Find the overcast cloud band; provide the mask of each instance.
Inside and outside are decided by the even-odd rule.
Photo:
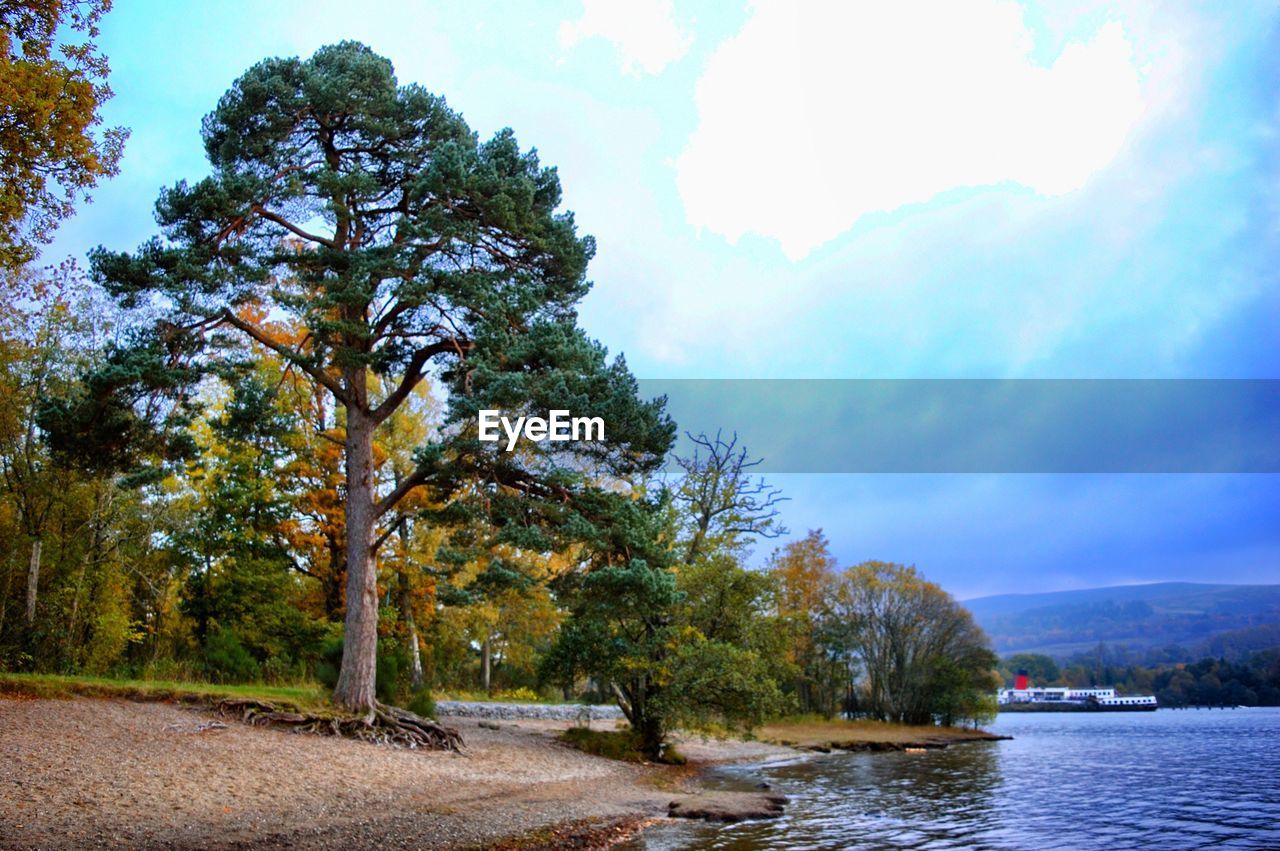
[[[652,379],[640,381],[643,396],[667,395],[668,409],[682,429],[682,452],[691,450],[683,432],[735,432],[753,457],[764,458],[756,471],[766,473],[1280,473],[1280,379],[907,379],[861,380]]]

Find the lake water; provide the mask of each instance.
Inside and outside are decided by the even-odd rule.
[[[718,768],[711,781],[724,788],[750,789],[762,781],[791,799],[784,818],[717,827],[691,823],[658,826],[646,832],[632,847],[654,849],[856,848],[860,849],[1189,848],[1280,848],[1280,708],[1224,710],[1159,710],[1153,713],[1004,713],[988,729],[1016,737],[1011,741],[966,744],[927,753],[834,754],[780,764]]]

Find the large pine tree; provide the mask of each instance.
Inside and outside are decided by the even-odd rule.
[[[309,59],[271,59],[254,66],[234,84],[202,125],[211,176],[162,191],[156,210],[163,234],[130,254],[98,250],[92,258],[95,275],[126,307],[144,308],[155,321],[130,354],[152,364],[88,384],[80,404],[60,411],[81,446],[94,446],[96,424],[110,423],[115,439],[138,431],[129,420],[167,409],[141,406],[125,389],[148,380],[187,403],[194,377],[256,346],[267,349],[331,394],[345,413],[345,501],[347,583],[344,654],[334,702],[352,711],[373,712],[378,613],[376,553],[405,494],[429,485],[436,499],[459,506],[452,521],[487,510],[485,524],[512,544],[544,550],[555,543],[538,529],[575,526],[563,506],[609,504],[598,484],[653,469],[671,444],[673,428],[658,402],[641,403],[628,370],[577,329],[575,306],[590,288],[585,276],[595,243],[577,234],[571,213],[558,211],[562,193],[555,170],[541,167],[534,152],[522,152],[508,129],[482,144],[459,115],[418,85],[398,85],[390,62],[359,44],[347,42],[321,49]],[[436,376],[450,395],[449,423],[419,455],[419,468],[391,486],[375,480],[375,434],[421,381]],[[496,406],[516,414],[555,407],[606,419],[604,444],[544,444],[511,454],[475,438],[475,411]],[[306,331],[298,338],[273,333],[273,317]],[[127,411],[103,397],[113,393],[136,401]],[[121,352],[107,366],[132,361]]]

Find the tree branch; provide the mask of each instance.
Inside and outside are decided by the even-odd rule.
[[[395,488],[381,500],[374,505],[374,515],[375,519],[381,518],[384,514],[392,508],[411,491],[425,481],[428,472],[427,468],[419,466],[411,473],[397,484]]]
[[[222,320],[244,333],[257,342],[275,352],[303,371],[314,380],[330,391],[342,404],[350,404],[350,399],[339,382],[314,365],[306,362],[302,355],[289,347],[272,339],[260,329],[240,318],[228,309],[223,312]]]
[[[384,532],[380,534],[371,546],[371,552],[376,555],[380,548],[390,537],[395,531],[404,518],[400,516],[395,522],[388,524]]]
[[[449,338],[418,350],[412,357],[399,384],[370,414],[375,426],[386,420],[425,377],[423,369],[431,358],[449,351],[455,351],[462,357],[475,346],[469,339]]]
[[[308,232],[279,215],[268,210],[255,202],[251,208],[252,212],[265,219],[281,226],[303,239],[337,249],[339,246],[336,240]]]

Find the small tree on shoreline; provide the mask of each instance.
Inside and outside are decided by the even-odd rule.
[[[981,629],[975,624],[970,613],[939,586],[926,580],[914,567],[871,561],[846,570],[837,583],[830,615],[844,645],[852,651],[863,673],[860,709],[872,718],[899,723],[926,724],[983,718],[999,680],[995,672],[998,661]]]
[[[610,691],[630,723],[639,751],[652,759],[663,759],[667,736],[674,728],[701,729],[714,725],[748,730],[786,705],[776,680],[781,654],[774,623],[766,623],[772,583],[768,576],[745,569],[739,561],[753,536],[769,537],[786,532],[776,521],[780,492],[747,475],[754,463],[736,441],[698,435],[694,456],[675,459],[685,474],[674,490],[660,488],[654,496],[615,503],[609,526],[616,534],[593,552],[594,564],[582,575],[560,585],[569,615],[542,666],[543,679],[566,685],[583,673]]]

